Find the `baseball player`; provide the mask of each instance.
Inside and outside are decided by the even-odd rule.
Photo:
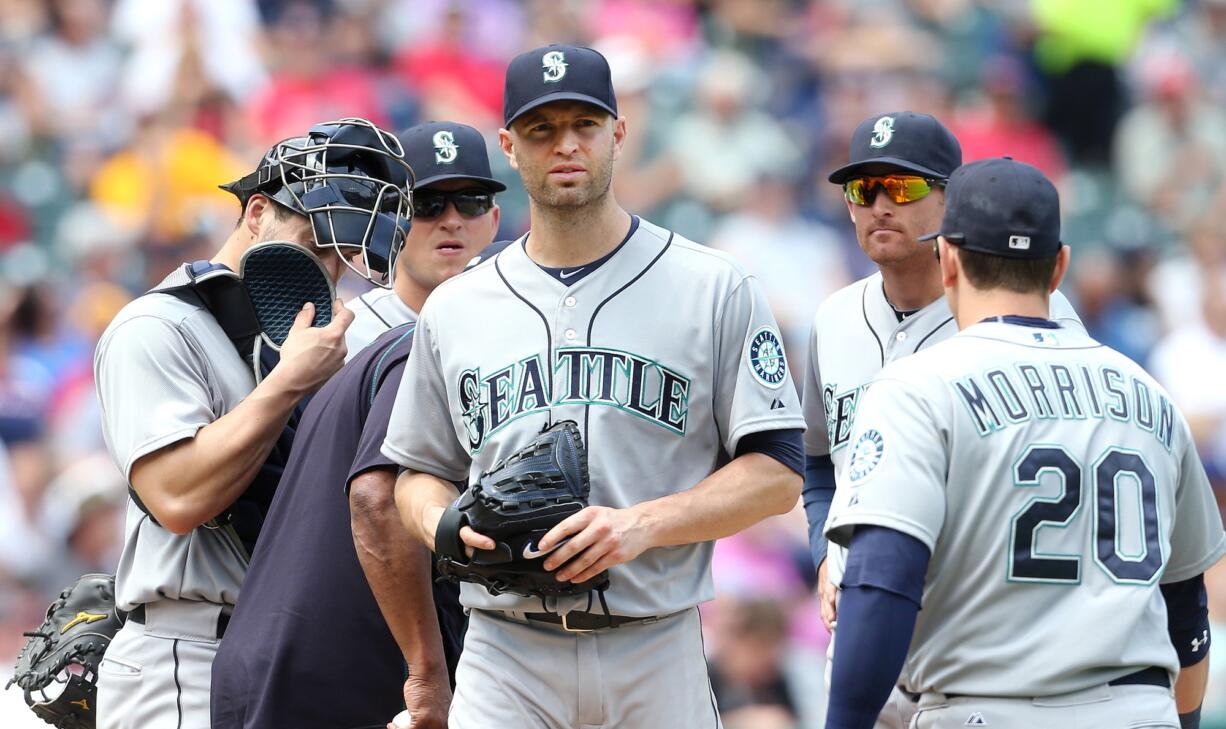
[[[697,604],[713,597],[709,566],[713,541],[794,506],[800,488],[802,419],[775,322],[757,283],[732,259],[623,211],[609,190],[614,166],[627,134],[627,121],[618,114],[607,61],[590,49],[555,44],[516,56],[507,68],[502,148],[530,195],[531,231],[494,257],[438,287],[420,314],[413,348],[391,418],[383,453],[407,469],[396,484],[396,500],[407,527],[432,549],[440,516],[458,494],[453,482],[467,483],[552,423],[575,420],[587,447],[591,505],[561,522],[535,544],[559,582],[581,583],[607,569],[611,585],[604,592],[531,599],[461,584],[461,601],[471,612],[449,720],[454,729],[521,726],[720,727],[703,655]],[[459,532],[469,547],[490,550],[494,542],[466,526]]]
[[[432,289],[492,241],[499,217],[493,194],[506,188],[492,179],[485,145],[476,129],[451,122],[431,122],[405,130],[399,137],[415,176],[412,225],[397,263],[393,287],[364,297],[346,337],[360,352],[313,397],[298,426],[299,435],[267,517],[238,602],[213,665],[212,721],[214,729],[231,729],[382,726],[410,701],[417,729],[444,728],[451,680],[465,625],[453,584],[439,584],[432,593],[429,553],[405,535],[393,500],[396,466],[380,454],[390,412],[412,341],[412,322]],[[351,336],[359,325],[376,337],[374,347]],[[411,323],[383,324],[404,317]]]
[[[345,355],[344,332],[353,317],[332,295],[332,285],[347,265],[374,279],[393,264],[408,225],[408,171],[397,139],[362,119],[346,119],[313,127],[307,135],[275,144],[253,173],[226,186],[242,203],[242,217],[212,260],[184,264],[156,288],[123,308],[101,337],[95,356],[95,373],[107,448],[132,487],[115,595],[118,607],[131,612],[100,665],[98,726],[105,729],[174,726],[193,729],[209,727],[210,666],[231,615],[269,497],[285,464],[299,402],[341,367]],[[321,309],[333,310],[327,326],[310,326]],[[280,297],[285,293],[296,294],[302,280],[309,286],[294,300]]]
[[[919,702],[912,727],[1074,728],[1195,726],[1204,688],[1209,632],[1203,573],[1226,553],[1226,534],[1186,421],[1159,384],[1131,360],[1049,317],[1049,298],[1067,269],[1069,252],[1061,242],[1057,190],[1036,168],[1003,157],[968,164],[951,175],[938,241],[942,283],[960,331],[957,336],[881,371],[860,401],[838,506],[831,516],[826,535],[848,548],[827,728],[870,728],[902,668],[901,686]]]
[[[400,135],[407,161],[417,176],[413,186],[414,224],[426,223],[431,239],[416,245],[413,230],[401,255],[391,290],[377,287],[345,303],[354,315],[354,321],[345,334],[349,360],[389,328],[415,321],[428,293],[438,284],[462,270],[469,261],[485,253],[498,228],[499,212],[493,196],[507,187],[492,177],[484,137],[473,127],[452,122],[428,122],[408,129]]]
[[[811,554],[818,569],[821,615],[828,628],[834,629],[837,587],[841,578],[844,554],[839,547],[828,549],[822,532],[835,491],[836,474],[846,460],[848,441],[864,388],[884,365],[948,339],[957,329],[943,294],[938,266],[928,245],[917,241],[920,235],[937,227],[945,206],[944,184],[962,160],[961,147],[950,131],[933,116],[905,111],[872,116],[859,124],[851,137],[849,163],[830,173],[828,180],[843,186],[847,207],[860,246],[880,271],[835,293],[819,306],[812,327],[802,402],[808,427],[805,434],[806,471],[804,501],[809,527]],[[913,706],[898,693],[882,715],[881,729],[902,729]],[[1079,329],[1081,323],[1062,293],[1052,293],[1052,318]]]

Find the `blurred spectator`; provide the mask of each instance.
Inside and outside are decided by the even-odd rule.
[[[678,162],[682,175],[685,193],[714,211],[725,212],[739,206],[759,178],[765,174],[786,174],[798,172],[798,148],[778,121],[764,113],[760,107],[766,96],[762,74],[748,59],[737,53],[721,51],[711,54],[701,70],[696,87],[696,107],[678,121],[671,132],[670,149]]]
[[[121,60],[120,50],[112,39],[106,35],[109,5],[103,0],[52,0],[49,5],[51,25],[49,32],[33,40],[21,55],[22,98],[34,132],[56,140],[67,141],[74,137],[84,137],[103,146],[120,142],[128,127],[128,117],[123,106],[115,103]]]
[[[739,209],[725,217],[710,234],[709,245],[732,254],[761,282],[784,338],[785,350],[795,371],[803,371],[802,362],[795,358],[805,356],[808,335],[814,313],[824,299],[851,281],[844,260],[839,236],[821,224],[802,218],[798,212],[794,180],[769,174],[764,176],[745,193],[745,199]]]
[[[396,58],[396,68],[403,83],[414,90],[427,106],[426,119],[461,119],[481,129],[496,129],[502,125],[502,89],[505,61],[487,55],[483,48],[465,45],[465,14],[456,4],[447,8],[440,29],[428,38],[421,38],[402,47]]]
[[[1187,418],[1203,461],[1212,481],[1220,487],[1226,486],[1226,379],[1220,375],[1226,371],[1226,269],[1218,268],[1205,275],[1202,305],[1203,317],[1183,323],[1160,341],[1155,348],[1150,365],[1151,371],[1167,390]]]
[[[263,149],[282,139],[297,134],[318,122],[346,117],[368,118],[379,125],[386,125],[386,115],[378,94],[376,75],[371,69],[339,62],[329,55],[334,39],[330,31],[335,11],[330,2],[312,2],[308,0],[287,0],[276,5],[267,33],[269,62],[271,76],[267,84],[252,96],[247,107],[256,138]]]
[[[144,118],[131,143],[108,159],[89,183],[90,199],[130,236],[151,238],[156,241],[172,240],[196,229],[201,219],[217,215],[232,218],[239,213],[232,197],[216,185],[241,177],[246,167],[216,139],[203,131],[183,125],[168,112]]]
[[[122,78],[123,99],[137,116],[154,113],[173,100],[176,90],[176,73],[189,57],[200,65],[203,79],[208,86],[220,89],[236,100],[242,99],[265,82],[264,66],[256,48],[262,36],[258,13],[253,0],[161,0],[151,3],[144,0],[117,0],[112,26],[115,38],[129,47]]]
[[[1126,102],[1118,69],[1136,46],[1143,30],[1150,21],[1177,8],[1178,0],[1034,0],[1031,4],[1036,31],[1035,56],[1048,81],[1046,121],[1065,143],[1074,159],[1081,163],[1105,165],[1110,163],[1112,142],[1116,126]]]
[[[1118,351],[1144,366],[1161,331],[1160,321],[1151,307],[1147,306],[1143,285],[1145,269],[1139,253],[1127,254],[1108,249],[1099,248],[1078,252],[1067,293],[1087,330],[1094,339]]]
[[[715,645],[709,664],[709,679],[719,707],[721,718],[726,729],[793,729],[797,722],[796,701],[784,675],[783,661],[788,633],[788,616],[779,602],[769,599],[750,600],[729,598],[719,605]]]
[[[526,15],[528,11],[520,0],[484,0],[478,3],[455,0],[375,0],[372,4],[381,8],[376,20],[376,31],[385,47],[395,50],[407,50],[413,47],[432,44],[447,24],[455,22],[453,14],[461,15],[458,32],[462,34],[461,44],[463,48],[479,49],[490,57],[507,60],[523,50],[538,45],[524,37],[527,30]],[[565,4],[554,4],[558,12],[569,11]],[[564,40],[552,35],[545,43]]]
[[[1156,307],[1165,329],[1171,332],[1201,318],[1203,309],[1203,280],[1206,274],[1226,267],[1226,229],[1220,225],[1218,213],[1210,212],[1202,217],[1188,235],[1186,245],[1177,247],[1155,266],[1146,283],[1146,291]]]
[[[1127,113],[1120,125],[1115,157],[1115,171],[1124,189],[1135,201],[1145,204],[1175,230],[1184,230],[1202,212],[1215,194],[1219,194],[1226,182],[1226,136],[1219,131],[1226,128],[1226,109],[1202,97],[1193,64],[1181,51],[1158,52],[1146,66],[1141,79],[1144,101]]]
[[[964,163],[992,157],[1009,156],[1036,166],[1058,184],[1065,174],[1066,164],[1058,142],[1051,132],[1036,121],[1027,105],[1028,100],[1026,71],[1021,62],[1010,56],[997,56],[985,61],[981,71],[981,98],[973,105],[957,113],[950,127],[961,144]]]

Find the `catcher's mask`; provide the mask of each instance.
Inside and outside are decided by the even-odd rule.
[[[201,262],[187,264],[178,271],[179,275],[158,291],[191,300],[209,310],[243,357],[252,365],[256,383],[262,380],[261,351],[266,347],[279,351],[304,303],[311,302],[315,309],[312,326],[326,326],[332,319],[335,288],[323,264],[313,252],[297,244],[286,241],[266,241],[250,247],[241,258],[238,272]]]
[[[413,171],[404,160],[404,149],[396,137],[362,118],[346,118],[313,126],[306,136],[286,139],[272,146],[254,172],[236,181],[220,186],[238,197],[244,208],[252,195],[261,193],[292,211],[309,217],[318,247],[332,246],[349,268],[379,287],[390,288],[397,258],[410,227]]]

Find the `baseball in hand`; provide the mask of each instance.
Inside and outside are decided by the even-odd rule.
[[[402,711],[393,718],[392,723],[398,729],[410,729],[412,725],[412,714],[407,710]]]

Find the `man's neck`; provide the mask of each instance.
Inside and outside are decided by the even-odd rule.
[[[526,247],[527,253],[534,262],[544,267],[568,267],[589,263],[609,253],[621,243],[630,227],[632,217],[618,205],[611,193],[594,206],[578,209],[552,208],[531,204],[531,228]]]
[[[986,319],[1005,316],[1020,316],[1047,319],[1050,313],[1050,296],[1046,294],[1029,293],[1025,294],[999,289],[988,291],[981,291],[964,286],[957,294],[957,309],[954,313],[960,330]]]
[[[252,238],[241,226],[231,232],[222,246],[210,260],[211,263],[223,264],[233,271],[238,272],[243,253],[252,245]]]
[[[885,295],[889,303],[898,311],[913,311],[921,309],[939,299],[944,293],[940,279],[940,273],[933,260],[934,266],[897,265],[880,267]]]
[[[412,279],[399,263],[397,268],[402,268],[397,273],[393,283],[393,290],[399,299],[415,313],[420,313],[429,292]]]

